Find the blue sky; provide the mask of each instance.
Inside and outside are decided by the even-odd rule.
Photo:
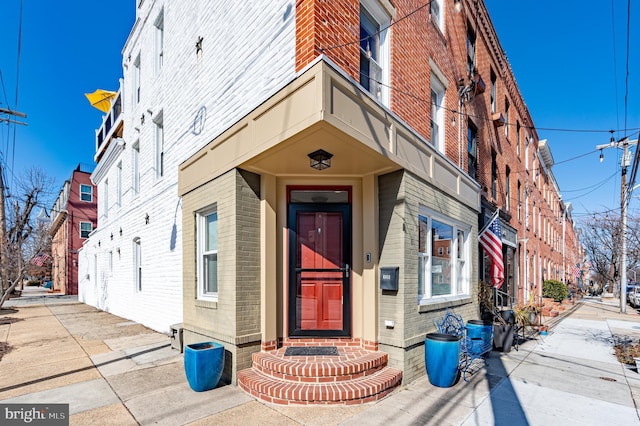
[[[627,83],[627,0],[617,0],[585,2],[576,0],[554,1],[545,0],[525,1],[486,0],[486,5],[503,48],[507,55],[521,92],[533,118],[540,139],[547,139],[556,164],[552,170],[565,200],[574,203],[574,219],[578,220],[594,213],[614,209],[619,213],[621,176],[620,161],[622,150],[611,148],[603,150],[604,162],[599,162],[599,152],[591,153],[597,145],[607,144],[611,136],[608,130],[619,130],[614,135],[617,140],[626,136],[636,140],[640,123],[640,68],[638,23],[640,16],[640,3],[631,4],[628,59],[629,74]],[[545,129],[586,130],[600,130],[605,132],[555,131]],[[629,211],[640,209],[640,201],[634,198]]]
[[[15,126],[15,140],[14,127],[0,122],[0,150],[10,193],[13,176],[19,176],[33,164],[43,168],[56,182],[55,195],[79,163],[92,164],[95,151],[95,129],[101,125],[102,113],[90,105],[84,95],[99,88],[117,90],[118,79],[122,77],[121,52],[135,19],[135,0],[111,0],[107,2],[79,0],[49,1],[23,0],[22,5],[22,21],[20,53],[19,80],[16,80],[20,26],[20,0],[2,0],[0,19],[0,69],[2,76],[0,83],[0,108],[7,108],[28,114],[26,119],[16,118],[29,124]],[[18,88],[16,107],[16,81]]]
[[[589,214],[619,208],[621,151],[612,148],[604,151],[604,162],[600,163],[595,147],[610,142],[609,129],[616,129],[616,140],[628,135],[635,139],[640,125],[640,58],[638,52],[638,26],[632,24],[640,22],[640,5],[632,5],[627,86],[627,0],[617,0],[587,2],[575,0],[557,1],[542,0],[524,1],[485,0],[502,46],[505,51],[541,139],[548,139],[556,164],[552,169],[565,200],[574,203],[574,218],[579,219]],[[79,163],[92,164],[95,147],[95,129],[100,126],[102,113],[89,105],[84,94],[99,88],[116,90],[122,73],[121,52],[135,18],[135,0],[114,0],[107,2],[72,0],[57,2],[23,0],[18,102],[15,106],[20,0],[3,0],[0,22],[0,70],[2,74],[0,97],[0,106],[26,113],[28,126],[16,126],[15,139],[12,127],[0,122],[0,150],[9,180],[33,164],[42,167],[61,185]],[[640,200],[633,199],[631,209],[640,209]]]

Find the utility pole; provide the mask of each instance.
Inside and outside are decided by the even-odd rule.
[[[5,204],[5,187],[3,177],[3,170],[1,162],[0,164],[0,265],[2,265],[4,250],[7,246],[6,241],[6,227]],[[22,125],[27,125],[27,123],[18,121],[11,119],[13,116],[22,118],[26,118],[27,114],[0,107],[0,123],[4,122]],[[2,290],[4,290],[5,272],[4,268],[0,267],[0,295]],[[1,115],[6,115],[9,117],[4,117]]]
[[[612,136],[611,142],[608,144],[595,146],[601,151],[600,157],[600,161],[603,161],[602,149],[614,147],[618,148],[622,145],[623,153],[621,164],[622,175],[621,178],[621,223],[620,242],[621,246],[620,269],[621,274],[620,285],[620,313],[626,313],[627,274],[627,213],[626,209],[627,205],[627,197],[634,188],[627,191],[626,186],[627,171],[630,161],[629,145],[637,145],[638,140],[629,140],[627,136],[616,142]]]
[[[627,232],[627,215],[626,211],[627,203],[626,178],[628,162],[629,161],[628,140],[626,137],[623,144],[622,170],[621,187],[621,214],[622,218],[621,233],[622,242],[621,259],[621,272],[620,295],[620,313],[626,313],[627,271],[627,240],[626,236]]]

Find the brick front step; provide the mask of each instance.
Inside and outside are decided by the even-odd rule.
[[[341,348],[339,356],[284,356],[284,348],[274,352],[261,352],[253,354],[253,368],[266,376],[297,382],[317,383],[336,382],[355,379],[378,371],[387,365],[388,355],[382,352],[370,352],[362,350],[346,350]]]
[[[334,404],[352,405],[375,401],[380,399],[387,395],[401,383],[402,377],[402,371],[386,367],[374,373],[357,379],[339,382],[321,383],[305,383],[283,380],[264,375],[253,369],[242,370],[238,374],[238,385],[246,392],[254,397],[274,404],[285,405]]]
[[[255,397],[271,403],[284,405],[295,404],[358,404],[377,400],[383,398],[402,382],[402,371],[387,367],[388,355],[383,352],[366,350],[361,347],[339,347],[339,356],[284,356],[286,346],[277,350],[253,353],[253,368],[238,372],[238,385],[245,391]]]

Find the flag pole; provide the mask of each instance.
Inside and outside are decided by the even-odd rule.
[[[495,211],[489,220],[484,224],[482,229],[480,230],[478,234],[480,235],[493,221],[499,213],[500,209],[499,208],[495,210]]]

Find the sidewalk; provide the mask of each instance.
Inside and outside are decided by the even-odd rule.
[[[37,295],[43,299],[36,303],[23,293],[23,297],[11,300],[0,313],[0,344],[6,341],[12,348],[0,359],[0,403],[69,403],[71,425],[134,425],[138,424],[191,425],[225,424],[236,425],[296,425],[301,424],[392,425],[565,425],[640,424],[636,403],[640,403],[640,374],[618,363],[613,352],[613,335],[640,338],[640,315],[630,307],[627,314],[620,314],[617,306],[587,297],[553,326],[548,336],[528,341],[508,353],[492,352],[485,365],[479,359],[468,384],[461,380],[449,389],[431,386],[426,376],[402,386],[380,402],[356,406],[322,407],[283,407],[258,402],[235,386],[223,386],[208,392],[196,393],[190,389],[185,379],[181,354],[171,348],[168,336],[67,298]]]

